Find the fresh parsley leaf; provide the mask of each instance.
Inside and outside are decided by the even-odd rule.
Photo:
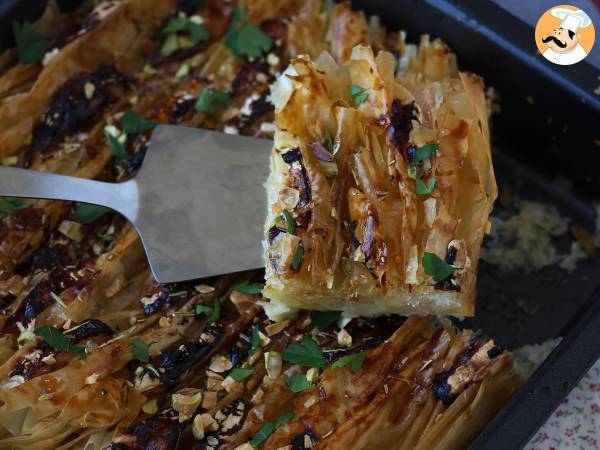
[[[292,271],[298,271],[301,265],[303,257],[304,252],[304,248],[301,242],[294,253],[290,267]]]
[[[254,436],[250,441],[250,445],[255,448],[268,438],[276,429],[274,424],[270,422],[266,422],[261,428]]]
[[[204,305],[196,305],[195,309],[195,313],[198,315],[203,314],[207,316],[207,325],[210,325],[218,321],[220,317],[221,305],[219,299],[215,297],[213,307],[209,307]]]
[[[0,212],[9,213],[9,214],[13,213],[18,210],[27,208],[31,206],[31,204],[18,198],[12,197],[5,197],[0,199]]]
[[[283,359],[287,362],[304,366],[322,368],[325,366],[325,359],[318,345],[313,338],[306,336],[300,342],[289,345],[283,352]]]
[[[160,52],[162,56],[166,57],[178,50],[180,47],[179,39],[176,33],[171,33],[167,35],[167,36],[162,45]]]
[[[366,101],[368,97],[368,94],[363,87],[354,85],[350,85],[350,93],[354,103],[354,106],[358,106]]]
[[[156,127],[157,123],[151,120],[146,119],[140,116],[132,111],[128,111],[124,113],[122,118],[123,132],[127,134],[143,133],[152,129]]]
[[[283,216],[287,224],[287,232],[290,234],[294,234],[294,233],[296,229],[296,222],[295,220],[287,209],[284,209],[282,213]]]
[[[328,329],[332,324],[338,320],[341,315],[341,311],[312,311],[310,314],[311,321],[318,329],[322,331]]]
[[[288,387],[293,393],[297,393],[302,391],[306,389],[311,386],[311,384],[303,373],[296,373],[292,374],[292,376],[288,378],[285,382]]]
[[[334,144],[333,137],[332,133],[328,130],[326,130],[326,138],[325,147],[331,155],[332,154],[334,153]]]
[[[144,363],[148,363],[150,358],[149,353],[149,346],[143,341],[139,339],[135,339],[131,341],[131,348],[134,358]]]
[[[214,89],[203,88],[195,106],[195,110],[198,112],[203,112],[211,114],[215,113],[217,109],[222,109],[226,108],[229,103],[230,99],[230,95],[228,93]]]
[[[111,211],[111,209],[103,206],[96,205],[84,203],[80,203],[74,213],[73,217],[75,221],[81,224],[88,224],[93,222],[101,217]]]
[[[430,276],[436,281],[442,281],[450,277],[454,272],[455,268],[450,265],[436,255],[436,254],[425,252],[422,258],[422,262],[425,273]]]
[[[272,48],[273,40],[259,28],[254,25],[249,23],[245,23],[240,26],[240,22],[244,19],[246,15],[244,11],[238,8],[234,13],[231,26],[225,36],[224,41],[226,47],[235,55],[239,57],[246,56],[250,58],[257,58],[268,52]]]
[[[415,191],[417,195],[427,195],[431,194],[436,185],[436,181],[435,177],[431,177],[429,180],[427,185],[419,178],[418,177],[414,180],[416,181],[416,189]]]
[[[209,34],[203,25],[195,22],[189,18],[180,16],[171,17],[165,26],[161,29],[161,33],[167,36],[161,48],[161,55],[166,57],[173,53],[181,48],[189,47],[194,45],[209,38]],[[184,40],[177,35],[177,33],[184,33],[189,34],[190,41],[185,45]]]
[[[234,368],[229,374],[229,376],[233,379],[238,382],[243,380],[247,378],[253,373],[253,369],[251,368]]]
[[[293,411],[291,411],[287,413],[278,418],[278,419],[275,423],[275,428],[278,428],[294,418],[295,414]]]
[[[341,358],[334,362],[331,367],[334,368],[340,368],[344,367],[349,364],[350,364],[352,372],[356,373],[362,370],[363,365],[366,358],[366,353],[359,353],[348,355]]]
[[[258,27],[250,23],[246,23],[241,26],[238,33],[237,46],[236,50],[241,55],[245,55],[251,58],[257,58],[268,52],[271,48],[273,44],[273,40]]]
[[[124,160],[129,161],[131,160],[131,155],[127,151],[123,145],[111,134],[105,130],[105,136],[109,143],[112,151],[113,155]]]
[[[252,283],[245,281],[233,287],[234,290],[245,293],[250,294],[261,294],[263,287],[264,289],[264,284],[260,283]]]
[[[428,144],[421,147],[417,148],[410,158],[410,166],[415,167],[420,163],[425,160],[433,156],[436,152],[438,148],[438,144]]]
[[[232,16],[232,21],[230,27],[224,37],[224,42],[225,46],[233,52],[237,45],[239,22],[246,17],[246,13],[240,8],[236,8]]]
[[[260,343],[259,329],[258,325],[255,325],[252,330],[252,333],[250,341],[251,346],[249,350],[249,354],[252,356],[258,350]]]
[[[278,428],[287,422],[293,419],[295,414],[292,410],[290,413],[285,414],[278,419],[275,423],[269,422],[265,423],[261,429],[257,433],[250,441],[250,445],[255,448],[263,442]]]
[[[48,345],[59,351],[75,353],[80,358],[85,358],[85,348],[72,344],[71,343],[69,338],[56,328],[52,326],[43,326],[34,330],[34,334],[43,338]]]
[[[18,53],[19,63],[28,64],[39,62],[43,59],[48,44],[43,35],[36,30],[30,23],[26,21],[20,24],[16,20],[12,24],[13,33],[15,38]]]

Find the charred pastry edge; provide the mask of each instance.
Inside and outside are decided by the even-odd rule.
[[[470,385],[481,370],[484,370],[492,364],[493,360],[503,353],[504,350],[491,339],[486,336],[476,336],[471,339],[469,344],[465,350],[457,356],[451,368],[439,373],[435,376],[432,388],[437,398],[448,406]],[[461,369],[467,368],[470,364],[473,366],[470,374],[469,379],[465,380],[463,375],[458,375],[459,387],[453,386],[449,379]],[[479,354],[481,348],[489,344],[493,345],[484,356],[488,361],[478,362],[473,361],[473,357]]]

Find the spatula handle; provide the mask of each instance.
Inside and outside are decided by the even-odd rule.
[[[5,196],[57,200],[64,200],[90,203],[105,206],[116,210],[133,222],[137,218],[138,204],[138,191],[137,184],[134,179],[123,183],[109,183],[62,175],[16,168],[0,167],[0,196]]]

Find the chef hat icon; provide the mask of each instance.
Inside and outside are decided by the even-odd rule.
[[[554,8],[551,10],[551,14],[561,20],[560,28],[566,29],[576,33],[579,28],[583,28],[587,27],[591,24],[591,20],[589,16],[582,10],[573,10],[566,8],[562,8]]]

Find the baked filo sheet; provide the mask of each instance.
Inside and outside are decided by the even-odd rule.
[[[487,111],[480,78],[456,72],[455,57],[444,43],[423,37],[419,45],[406,44],[403,33],[390,32],[345,4],[283,0],[223,1],[122,0],[82,4],[74,13],[61,14],[53,1],[37,23],[14,25],[18,47],[0,55],[0,161],[3,165],[116,182],[130,179],[141,166],[155,125],[165,123],[221,130],[228,133],[275,138],[273,179],[268,182],[271,209],[266,233],[274,226],[272,244],[266,234],[267,285],[263,295],[262,273],[255,272],[162,286],[151,277],[137,233],[123,218],[103,208],[67,202],[0,198],[0,449],[366,448],[465,448],[518,387],[510,354],[482,334],[459,330],[431,316],[402,318],[389,312],[471,315],[477,252],[494,192],[492,167],[483,168],[487,155]],[[384,243],[390,255],[407,254],[388,266],[373,265],[373,251]],[[289,181],[289,169],[301,174],[290,187],[288,203],[279,204],[281,187]],[[291,271],[278,247],[281,238],[294,245]],[[422,265],[425,252],[435,256],[436,281]],[[393,153],[398,161],[382,179],[381,172]],[[431,193],[414,195],[417,177]],[[400,170],[406,171],[404,194],[399,191]],[[396,245],[386,235],[411,236]],[[410,159],[429,147],[427,159]],[[417,292],[411,304],[404,292]],[[315,210],[331,204],[327,214]],[[283,286],[295,293],[291,301]]]

